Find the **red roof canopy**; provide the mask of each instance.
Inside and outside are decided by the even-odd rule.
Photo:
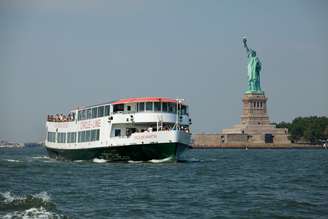
[[[178,102],[174,99],[162,97],[139,97],[135,98],[131,98],[123,99],[116,101],[112,102],[113,105],[120,104],[128,103],[143,102],[167,102],[174,103]]]

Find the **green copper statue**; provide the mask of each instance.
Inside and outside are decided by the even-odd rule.
[[[259,59],[256,55],[256,51],[248,48],[247,44],[247,40],[244,36],[243,41],[243,43],[247,53],[248,61],[248,88],[246,92],[247,93],[263,93],[263,91],[261,91],[260,80],[261,63]]]

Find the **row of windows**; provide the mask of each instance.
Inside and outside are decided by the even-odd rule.
[[[48,142],[66,143],[76,143],[76,137],[77,133],[76,132],[60,133],[62,132],[57,133],[57,139],[56,136],[56,132],[48,132],[48,137],[47,135]],[[98,141],[100,136],[100,130],[98,129],[93,129],[95,130],[91,130],[78,132],[78,142],[85,142],[94,141]]]
[[[137,104],[137,110],[138,112],[149,111],[153,111],[158,112],[162,111],[163,112],[176,113],[177,111],[177,105],[176,103],[158,102],[142,102]],[[180,105],[182,106],[179,106],[181,114],[183,115],[187,114],[187,107],[184,105]]]
[[[161,102],[139,102],[141,103],[137,103],[137,112],[149,111],[160,112],[176,113],[177,111],[177,104],[175,103]],[[110,115],[110,105],[105,105],[107,106],[102,106],[81,110],[78,111],[78,120],[83,120],[96,118]],[[113,111],[114,113],[119,112],[123,112],[124,110],[124,104],[117,104],[113,106]],[[188,114],[187,110],[187,106],[183,105],[182,104],[179,108],[181,114],[184,115]],[[127,111],[131,111],[131,106],[127,106]]]
[[[98,141],[100,136],[100,130],[98,129],[93,129],[95,130],[91,130],[78,132],[78,142],[83,142]]]
[[[176,112],[176,104],[174,103],[169,103],[151,102],[147,102],[143,103],[144,102],[137,104],[137,110],[138,112],[147,111],[153,111],[157,112],[161,111],[161,104],[162,106],[162,111],[167,112]]]
[[[96,118],[100,117],[107,116],[110,114],[110,105],[105,105],[107,106],[101,106],[87,109],[83,110],[79,110],[78,115],[78,120],[82,120]]]
[[[256,101],[254,102],[253,103],[253,107],[256,108],[260,108],[264,107],[264,104],[261,102]]]

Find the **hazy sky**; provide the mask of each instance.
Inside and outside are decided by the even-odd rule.
[[[92,1],[88,0],[68,1],[33,0],[29,1],[1,0],[0,8],[0,139],[19,141],[38,141],[44,138],[46,114],[66,112],[75,106],[94,104],[125,97],[148,96],[181,97],[186,99],[190,106],[193,123],[193,132],[217,132],[238,123],[242,108],[241,98],[247,86],[246,53],[242,45],[242,36],[247,35],[249,47],[255,49],[263,65],[261,80],[262,87],[268,97],[269,115],[272,121],[290,121],[297,116],[328,115],[328,1],[275,0],[269,1],[217,1],[143,0]]]

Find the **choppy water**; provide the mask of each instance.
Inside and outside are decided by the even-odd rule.
[[[153,163],[134,162],[130,163],[106,163],[102,161],[88,162],[83,161],[73,162],[65,162],[48,159],[43,148],[26,148],[24,149],[0,149],[0,217],[7,218],[328,218],[328,150],[223,150],[219,149],[201,150],[192,150],[187,153],[185,162]]]

